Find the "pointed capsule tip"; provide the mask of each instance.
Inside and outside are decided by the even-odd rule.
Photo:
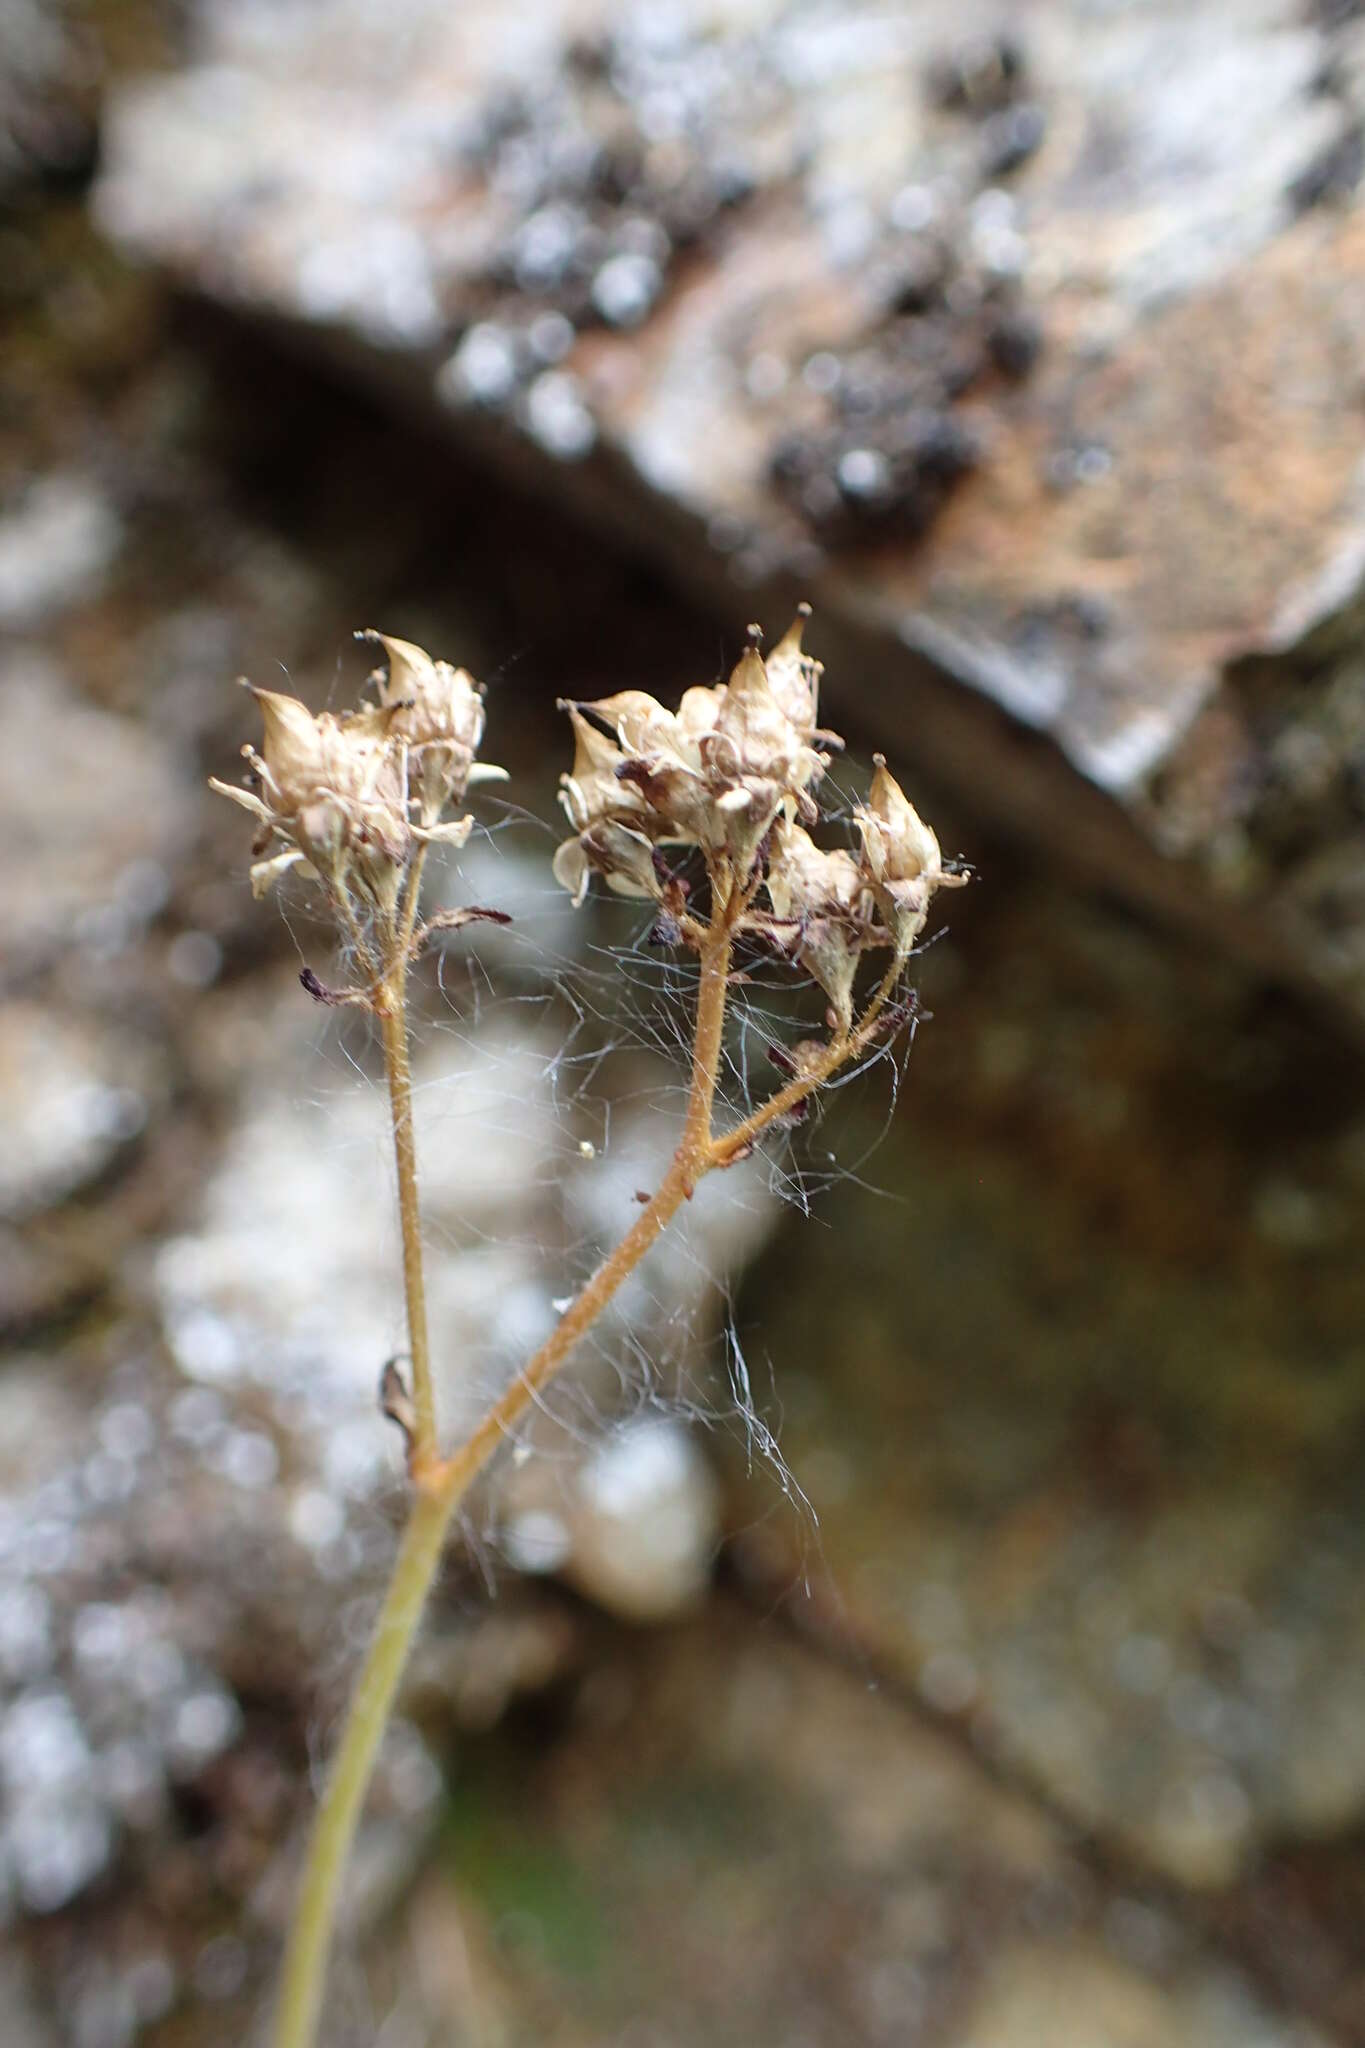
[[[807,620],[812,616],[813,608],[809,601],[803,600],[798,603],[796,608],[798,616],[803,620]]]
[[[747,637],[756,648],[762,645],[763,631],[761,625],[757,623],[750,623],[746,628]]]

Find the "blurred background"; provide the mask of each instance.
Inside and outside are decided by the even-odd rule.
[[[401,1476],[373,1390],[402,1333],[381,1099],[366,1033],[305,1001],[299,965],[335,966],[303,893],[254,906],[243,821],[203,788],[254,731],[238,674],[342,706],[369,667],[350,631],[376,625],[466,665],[489,683],[487,753],[514,779],[438,892],[512,910],[514,928],[451,943],[424,990],[418,1057],[435,1323],[451,1417],[522,1359],[668,1154],[686,988],[627,910],[572,912],[548,880],[565,698],[716,680],[754,617],[774,636],[806,596],[848,793],[878,746],[975,882],[918,972],[925,1022],[901,1082],[881,1065],[772,1155],[707,1186],[678,1248],[649,1267],[479,1502],[451,1556],[361,1835],[324,2039],[389,2047],[738,2048],[1342,2048],[1365,2041],[1365,217],[1365,11],[1349,0],[1064,0],[1041,6],[467,0],[0,0],[0,1120],[0,2030],[7,2048],[219,2047],[256,2038],[316,1779],[393,1545]]]

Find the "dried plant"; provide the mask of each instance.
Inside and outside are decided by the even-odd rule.
[[[265,728],[261,752],[245,748],[254,787],[211,784],[259,820],[252,888],[259,895],[290,869],[320,886],[361,979],[332,989],[306,968],[300,978],[315,1000],[368,1008],[382,1030],[398,1182],[411,1382],[390,1362],[381,1379],[381,1407],[406,1435],[411,1510],[313,1830],[285,1966],[274,2039],[278,2048],[304,2048],[315,2039],[338,1890],[375,1758],[454,1511],[477,1478],[707,1173],[745,1157],[768,1130],[799,1119],[816,1089],[899,1030],[914,1012],[896,993],[936,890],[963,883],[879,756],[867,800],[854,811],[857,844],[824,848],[810,834],[821,822],[818,790],[839,738],[817,724],[821,666],[802,650],[806,608],[765,660],[758,630],[726,683],[686,691],[676,713],[637,689],[588,704],[566,704],[576,750],[560,794],[573,834],[557,849],[553,873],[581,904],[595,875],[620,894],[653,903],[655,940],[697,958],[689,1099],[671,1163],[634,1222],[463,1442],[441,1448],[425,1299],[406,1000],[409,969],[433,933],[502,914],[473,906],[420,921],[423,866],[431,843],[464,844],[473,819],[444,817],[475,784],[504,774],[476,760],[485,722],[482,693],[469,676],[408,643],[374,634],[388,661],[372,678],[377,700],[345,717],[312,714],[295,698],[255,689]],[[718,1131],[715,1106],[735,945],[799,964],[826,995],[825,1032],[779,1054],[780,1082],[761,1104]],[[882,966],[859,1007],[856,990],[864,954]]]

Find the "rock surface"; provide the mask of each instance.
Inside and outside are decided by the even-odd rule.
[[[508,1730],[466,1749],[455,1781],[455,1808],[442,1859],[427,1872],[410,1921],[421,1994],[387,1971],[394,2029],[424,2013],[457,2028],[471,2012],[508,2044],[539,2041],[575,2048],[605,2040],[737,2048],[756,2041],[886,2048],[920,2040],[940,2048],[1169,2048],[1326,2048],[1318,2030],[1275,2013],[1243,1975],[1176,1928],[1157,1901],[1134,1891],[1105,1900],[1061,1829],[982,1776],[949,1740],[917,1724],[865,1681],[849,1680],[716,1601],[705,1624],[610,1648],[567,1692],[568,1712],[549,1738]],[[334,2001],[331,2040],[346,2048],[363,2037],[345,1999]],[[605,1770],[614,1796],[596,1797]]]
[[[717,1298],[685,1260],[654,1269],[587,1377],[482,1504],[433,1611],[358,1859],[329,2040],[643,2042],[929,2042],[1344,2046],[1365,2037],[1358,1528],[1365,1086],[1339,1041],[1247,978],[1068,887],[1052,846],[1093,867],[1074,769],[1040,814],[1048,742],[1005,759],[985,696],[915,680],[879,627],[877,735],[912,712],[961,782],[1041,817],[1033,857],[935,802],[931,815],[980,872],[922,970],[928,1008],[887,1146],[887,1066],[772,1153],[726,1235],[767,1228],[774,1194],[802,1209],[750,1284]],[[434,962],[421,1029],[444,1316],[491,1376],[507,1363],[468,1236],[497,1221],[496,1277],[525,1332],[651,1182],[678,1060],[678,983],[627,910],[588,925],[545,880],[563,728],[536,693],[583,697],[645,681],[669,698],[739,643],[549,509],[470,477],[356,395],[133,273],[94,237],[77,198],[28,199],[5,223],[6,392],[0,434],[11,603],[0,653],[7,677],[5,971],[11,1007],[0,1121],[31,1132],[6,1161],[0,1372],[0,2009],[25,2048],[238,2048],[260,2023],[315,1777],[392,1545],[392,1440],[373,1408],[375,1358],[399,1343],[370,1049],[296,990],[300,959],[331,969],[305,904],[253,905],[240,822],[202,790],[251,730],[235,674],[287,672],[315,704],[357,681],[346,629],[375,619],[466,660],[491,682],[490,723],[516,799],[441,885],[516,914]],[[554,11],[541,46],[564,94],[481,123],[469,189],[507,180],[505,227],[536,291],[502,261],[426,351],[365,344],[402,390],[434,401],[477,444],[657,538],[665,493],[632,471],[595,374],[752,269],[766,212],[805,219],[782,125],[799,83],[769,63],[799,26],[830,111],[916,18],[753,13],[739,81],[752,105],[751,189],[724,142],[735,99],[712,42],[641,16],[606,68],[587,2],[570,78]],[[831,608],[856,561],[930,565],[996,484],[998,447],[968,429],[1022,417],[1068,357],[1034,271],[977,299],[987,250],[1007,259],[1066,139],[1045,20],[1018,62],[996,44],[885,61],[879,93],[955,153],[954,278],[927,263],[917,180],[897,206],[904,310],[870,325],[857,376],[879,376],[907,318],[994,363],[972,394],[934,357],[940,440],[852,441],[839,403],[743,333],[704,348],[753,369],[738,425],[808,405],[810,432],[755,489],[797,572],[821,576],[833,715],[851,708]],[[1353,35],[1243,9],[1243,86],[1266,124],[1218,203],[1274,238],[1277,178],[1314,167],[1323,205],[1277,243],[1343,237]],[[1241,663],[1232,680],[1277,748],[1276,857],[1349,831],[1350,614],[1295,655]],[[527,203],[516,167],[615,106],[625,134],[578,251],[590,272],[537,297],[565,220]],[[386,204],[340,39],[328,160],[306,139],[289,190],[359,163],[337,233]],[[651,212],[630,159],[689,91],[684,213]],[[711,1573],[717,1460],[726,1466],[721,1583],[682,1624],[624,1629],[556,1576],[635,1613],[684,1599]],[[754,537],[697,512],[675,573],[751,576]],[[296,36],[300,71],[321,8],[237,11],[260,53]],[[680,1325],[700,1306],[726,1370],[698,1378]],[[1145,47],[1151,14],[1098,16],[1094,48]],[[736,1069],[761,1049],[773,991],[750,986]],[[1305,48],[1336,51],[1329,92],[1298,96]],[[858,245],[858,208],[818,202],[838,252]],[[1172,46],[1226,48],[1213,19],[1166,24]],[[1096,505],[1109,485],[1091,450],[1068,502]],[[863,133],[815,132],[864,181]],[[144,1124],[77,1116],[131,1090]],[[695,1248],[732,1274],[745,1246],[699,1232]],[[140,0],[101,11],[131,58]],[[265,220],[280,188],[242,193],[238,223]],[[396,50],[356,11],[378,78]],[[858,257],[835,311],[861,322]],[[828,472],[869,515],[830,511]],[[1181,84],[1217,100],[1211,57]],[[379,234],[364,297],[394,258]],[[462,17],[433,8],[430,50]],[[1164,249],[1169,210],[1139,224]]]
[[[1360,340],[1365,328],[1365,233],[1354,200],[1365,89],[1365,27],[1354,8],[1297,9],[1277,0],[1218,10],[1048,8],[1002,31],[997,7],[615,7],[587,0],[522,11],[402,0],[381,17],[335,0],[300,13],[224,4],[203,8],[193,61],[122,89],[111,109],[98,213],[116,239],[216,299],[287,324],[490,458],[623,531],[682,580],[763,612],[799,587],[864,669],[851,699],[883,738],[1061,858],[1326,994],[1357,1024],[1365,1013],[1361,669],[1354,651],[1365,548]]]
[[[1246,1012],[1234,978],[1096,917],[1059,919],[1044,878],[1025,872],[1009,918],[979,908],[925,964],[925,993],[938,1017],[919,1037],[899,1114],[873,1157],[870,1188],[838,1184],[841,1161],[858,1172],[878,1116],[833,1138],[828,1205],[841,1224],[802,1241],[799,1287],[781,1244],[756,1270],[737,1310],[782,1360],[783,1448],[811,1512],[778,1511],[755,1525],[748,1484],[738,1490],[736,1542],[768,1595],[789,1597],[815,1628],[872,1660],[1086,1829],[1198,1893],[1235,1887],[1274,1845],[1353,1837],[1365,1808],[1365,1630],[1356,1589],[1361,1563],[1360,1522],[1364,1191],[1357,1155],[1363,1102],[1352,1066],[1307,1068],[1291,1021]],[[1045,1016],[1036,1008],[1040,973],[1052,989]]]

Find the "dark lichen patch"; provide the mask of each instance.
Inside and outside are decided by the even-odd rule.
[[[731,36],[643,15],[568,46],[549,83],[491,94],[460,140],[460,160],[484,188],[498,226],[462,297],[463,333],[441,385],[447,399],[509,409],[549,452],[568,459],[587,453],[595,437],[582,396],[559,369],[580,334],[595,329],[629,331],[644,323],[672,285],[681,261],[714,238],[727,220],[782,169],[744,139],[785,102],[769,33]]]
[[[1291,211],[1304,213],[1319,205],[1349,203],[1365,169],[1365,129],[1352,121],[1291,181],[1286,195]]]
[[[1362,11],[1360,0],[1308,0],[1304,11],[1307,24],[1320,30],[1323,56],[1309,86],[1312,95],[1335,108],[1338,118],[1337,131],[1313,153],[1285,189],[1285,201],[1291,214],[1297,216],[1321,206],[1348,206],[1365,171],[1365,108],[1357,27]]]
[[[1288,654],[1250,657],[1229,667],[1221,703],[1209,713],[1234,718],[1243,743],[1240,773],[1223,801],[1227,819],[1213,843],[1217,883],[1234,896],[1275,880],[1304,930],[1310,931],[1337,986],[1352,993],[1365,985],[1365,897],[1362,893],[1362,849],[1365,845],[1365,665],[1359,652],[1360,607],[1354,604]],[[1188,791],[1172,783],[1157,792],[1175,826],[1191,834],[1198,826],[1197,813],[1187,820]]]
[[[1032,372],[1043,345],[1043,326],[1025,291],[1028,248],[1020,202],[1000,184],[1042,147],[1047,121],[1039,103],[1020,97],[1027,73],[1024,49],[1014,37],[979,39],[931,65],[925,84],[946,132],[931,136],[908,181],[865,237],[856,286],[868,314],[854,339],[810,349],[798,363],[797,401],[784,397],[785,424],[771,450],[768,476],[782,498],[823,543],[834,546],[885,535],[917,537],[929,528],[959,482],[990,457],[989,406]],[[749,385],[761,399],[764,375],[750,364]]]
[[[1042,323],[1026,303],[1021,279],[1027,253],[1014,200],[995,188],[979,193],[973,201],[946,210],[925,189],[912,187],[897,198],[884,225],[882,248],[865,281],[874,312],[862,337],[847,346],[813,349],[800,365],[799,400],[784,407],[801,422],[782,430],[770,453],[769,478],[785,501],[828,545],[888,534],[919,536],[931,525],[957,484],[989,457],[988,402],[1031,373],[1043,345]],[[896,221],[917,220],[929,217],[907,232]]]
[[[1035,154],[1045,139],[1048,121],[1043,106],[1031,97],[1028,55],[1022,40],[1007,31],[991,35],[973,37],[932,60],[925,73],[925,89],[930,102],[945,112],[966,116],[980,123],[979,168],[984,182],[1012,174]]]
[[[986,117],[1013,103],[1027,79],[1027,57],[1024,45],[1015,35],[1003,30],[994,34],[971,37],[932,59],[925,72],[925,88],[932,101],[947,111]]]

